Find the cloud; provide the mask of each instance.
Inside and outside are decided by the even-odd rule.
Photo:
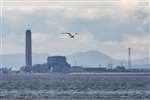
[[[94,39],[93,35],[89,33],[80,33],[80,36],[77,36],[73,39],[72,39],[66,35],[61,34],[57,34],[54,38],[54,36],[49,34],[45,34],[41,35],[41,33],[35,33],[37,34],[33,34],[33,47],[34,51],[38,52],[36,53],[41,53],[46,52],[52,54],[50,55],[55,54],[69,54],[77,52],[84,50],[84,51],[86,50],[90,50],[90,49],[93,45],[94,42],[96,42]],[[40,41],[39,39],[40,36]]]
[[[102,47],[100,48],[96,48],[100,50],[101,50],[105,53],[111,55],[112,58],[121,59],[128,59],[128,48],[131,48],[132,50],[132,57],[133,59],[137,59],[146,57],[150,57],[148,55],[150,51],[149,50],[149,45],[150,35],[148,34],[146,35],[141,37],[137,37],[132,35],[128,35],[124,37],[121,41],[108,41],[101,43],[103,44],[98,44]]]
[[[122,2],[98,3],[90,3],[92,2],[85,3],[79,2],[81,3],[57,3],[59,4],[53,3],[20,3],[6,3],[3,7],[3,16],[0,16],[4,19],[3,22],[3,33],[4,47],[5,53],[24,53],[24,38],[26,29],[32,29],[33,35],[33,51],[39,53],[67,54],[69,54],[80,51],[85,51],[95,49],[103,52],[113,57],[119,58],[120,54],[126,57],[126,50],[128,46],[130,46],[136,49],[135,55],[138,55],[134,58],[138,58],[146,56],[147,49],[141,49],[148,45],[147,41],[143,41],[149,33],[150,35],[148,28],[149,24],[148,17],[149,19],[148,4],[147,2],[142,3],[140,2],[130,2],[120,1]],[[65,36],[59,35],[63,32],[78,32],[79,34],[76,39],[73,40]]]

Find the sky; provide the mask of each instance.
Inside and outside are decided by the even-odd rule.
[[[41,53],[52,54],[69,55],[78,52],[83,52],[91,50],[96,50],[101,52],[113,58],[118,59],[127,59],[128,49],[130,46],[132,49],[132,54],[134,59],[144,58],[149,56],[149,40],[150,36],[149,27],[150,22],[149,19],[149,5],[148,0],[130,1],[125,0],[105,1],[92,1],[87,2],[75,1],[69,2],[65,1],[57,2],[57,0],[52,2],[36,0],[31,1],[31,0],[24,1],[22,0],[14,0],[14,2],[10,0],[2,1],[1,13],[2,11],[1,18],[1,43],[2,49],[0,54],[19,54],[25,52],[25,33],[26,29],[31,29],[32,33],[32,37],[33,53]],[[63,32],[76,32],[79,34],[73,40],[66,35],[59,34]]]

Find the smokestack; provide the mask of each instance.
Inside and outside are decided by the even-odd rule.
[[[32,65],[32,41],[31,30],[26,30],[26,67],[31,67]]]
[[[128,67],[131,68],[131,48],[128,48]]]

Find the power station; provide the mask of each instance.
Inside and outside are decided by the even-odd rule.
[[[26,46],[25,50],[25,54],[26,64],[25,66],[21,68],[24,72],[49,72],[51,68],[52,70],[53,68],[53,72],[68,72],[70,67],[70,64],[67,63],[66,58],[67,57],[61,56],[56,56],[48,57],[47,62],[47,63],[42,64],[38,64],[32,65],[32,34],[31,30],[26,30],[25,37]]]
[[[114,69],[112,68],[112,64],[109,64],[108,67],[111,67],[107,69],[103,67],[91,67],[85,68],[81,66],[71,66],[67,61],[66,57],[64,56],[48,56],[47,58],[47,62],[45,63],[40,64],[36,64],[32,65],[32,34],[31,30],[26,30],[25,36],[25,40],[26,44],[25,53],[26,65],[21,68],[21,71],[27,72],[40,73],[45,73],[54,72],[59,73],[59,72],[63,73],[74,72],[124,72],[129,70],[126,70],[124,66],[118,66]],[[132,65],[131,64],[131,48],[128,48],[128,66],[130,69]]]

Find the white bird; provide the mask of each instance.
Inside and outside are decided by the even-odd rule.
[[[75,35],[79,34],[77,33],[73,33],[75,34],[67,32],[66,32],[64,33],[60,33],[62,34],[66,34],[70,36],[70,38],[75,38]]]

